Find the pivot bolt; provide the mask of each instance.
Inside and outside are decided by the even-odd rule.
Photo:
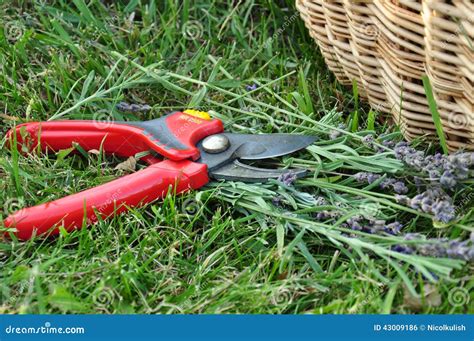
[[[230,145],[230,142],[227,136],[221,134],[217,134],[205,138],[202,143],[202,146],[204,150],[205,151],[212,154],[220,153],[228,149]]]

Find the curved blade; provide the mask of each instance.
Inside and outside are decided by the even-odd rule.
[[[277,179],[282,175],[290,172],[294,174],[299,178],[306,176],[307,170],[303,169],[266,169],[255,167],[241,163],[237,159],[233,162],[225,165],[210,173],[211,176],[215,179],[220,179],[236,181],[253,182],[265,182],[270,178]]]
[[[239,159],[246,160],[257,160],[277,157],[289,154],[295,152],[308,146],[316,140],[315,136],[284,134],[266,134],[256,135],[234,134],[226,134],[231,136],[231,140],[242,142],[241,146],[236,150],[236,154]]]
[[[306,147],[316,140],[315,136],[284,134],[268,134],[254,135],[227,133],[223,133],[229,140],[230,147],[226,150],[220,153],[214,154],[207,153],[202,147],[202,140],[198,145],[201,155],[200,162],[207,164],[210,171],[227,164],[236,159],[247,160],[258,160],[272,158],[290,154]]]

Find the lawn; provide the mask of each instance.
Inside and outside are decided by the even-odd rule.
[[[178,109],[196,108],[223,120],[228,131],[247,133],[294,133],[318,136],[318,140],[305,150],[274,162],[273,166],[309,169],[309,176],[294,182],[273,180],[264,184],[246,184],[238,182],[214,182],[201,189],[181,196],[173,196],[83,229],[51,238],[38,238],[25,242],[7,238],[0,240],[0,313],[420,313],[474,313],[473,280],[474,185],[473,180],[474,157],[466,154],[448,158],[436,153],[442,152],[440,146],[425,138],[410,143],[419,153],[398,142],[403,140],[398,128],[385,116],[359,102],[357,85],[346,89],[336,82],[290,1],[250,0],[226,2],[211,0],[145,0],[119,1],[79,0],[68,1],[22,0],[0,5],[0,118],[1,122],[0,159],[1,220],[17,209],[45,202],[101,184],[133,171],[115,156],[106,157],[99,151],[87,153],[80,147],[47,155],[37,152],[22,154],[6,145],[5,132],[21,122],[64,119],[126,120],[148,120]],[[467,175],[447,182],[430,173],[449,163],[467,165]],[[413,202],[428,197],[434,201],[427,207]],[[421,160],[423,167],[415,166],[413,160]],[[442,193],[426,193],[431,189],[439,189]],[[146,167],[139,162],[134,169]]]

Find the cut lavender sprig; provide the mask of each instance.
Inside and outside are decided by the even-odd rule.
[[[453,190],[459,182],[466,179],[473,174],[472,167],[474,164],[474,153],[470,152],[457,153],[448,156],[438,153],[426,156],[422,151],[418,151],[410,146],[405,142],[400,142],[395,145],[394,151],[397,158],[402,161],[408,166],[419,172],[427,174],[431,183],[439,184],[446,189]]]
[[[466,261],[474,261],[474,237],[464,241],[460,241],[459,239],[451,240],[444,238],[433,238],[429,239],[422,235],[417,233],[409,233],[404,236],[404,239],[408,241],[414,241],[417,243],[412,243],[408,245],[402,244],[396,245],[392,247],[393,251],[410,254],[417,254],[430,257],[441,257],[465,260]]]
[[[134,113],[139,112],[147,112],[151,110],[152,108],[150,105],[146,104],[140,104],[132,103],[132,104],[122,101],[116,105],[117,110],[125,112],[130,112]]]
[[[381,234],[386,233],[390,234],[395,235],[399,234],[404,225],[397,221],[388,224],[385,220],[381,219],[375,219],[371,217],[367,217],[360,215],[355,215],[345,220],[345,222],[341,225],[344,227],[349,228],[355,231],[361,231],[366,233],[375,234]],[[323,211],[317,212],[315,218],[320,221],[326,221],[332,219],[337,219],[343,216],[343,212],[337,210],[329,211],[325,210]]]
[[[390,178],[385,178],[380,182],[379,186],[381,189],[385,189],[392,188],[395,193],[400,194],[404,194],[408,192],[408,188],[403,181]],[[381,175],[373,173],[365,172],[360,172],[353,175],[357,182],[362,183],[366,183],[371,184],[375,182],[381,178]]]
[[[412,198],[405,196],[395,196],[396,201],[401,204],[411,207],[413,209],[418,210],[433,215],[436,220],[447,224],[455,218],[455,208],[451,198],[440,188],[436,188],[426,190]]]

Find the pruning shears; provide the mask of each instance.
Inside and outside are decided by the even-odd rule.
[[[175,112],[150,121],[140,122],[103,122],[80,120],[41,122],[32,122],[19,125],[7,133],[7,139],[11,145],[16,142],[19,151],[24,145],[30,151],[40,147],[42,151],[58,151],[70,148],[77,143],[86,151],[99,150],[122,157],[130,157],[148,150],[152,152],[140,159],[150,164],[146,168],[96,187],[49,202],[22,209],[6,218],[4,222],[5,227],[13,229],[13,233],[20,239],[26,240],[36,235],[54,235],[59,233],[61,227],[68,231],[97,223],[98,217],[105,219],[133,207],[141,206],[163,197],[170,193],[179,193],[202,187],[212,179],[234,180],[248,182],[263,182],[287,173],[287,169],[270,169],[258,168],[248,164],[250,162],[282,156],[299,150],[306,147],[315,141],[315,136],[284,134],[248,134],[226,133],[221,120],[211,118],[208,113],[194,110],[186,110],[182,112]],[[306,170],[299,169],[291,171],[298,177],[305,176]]]

